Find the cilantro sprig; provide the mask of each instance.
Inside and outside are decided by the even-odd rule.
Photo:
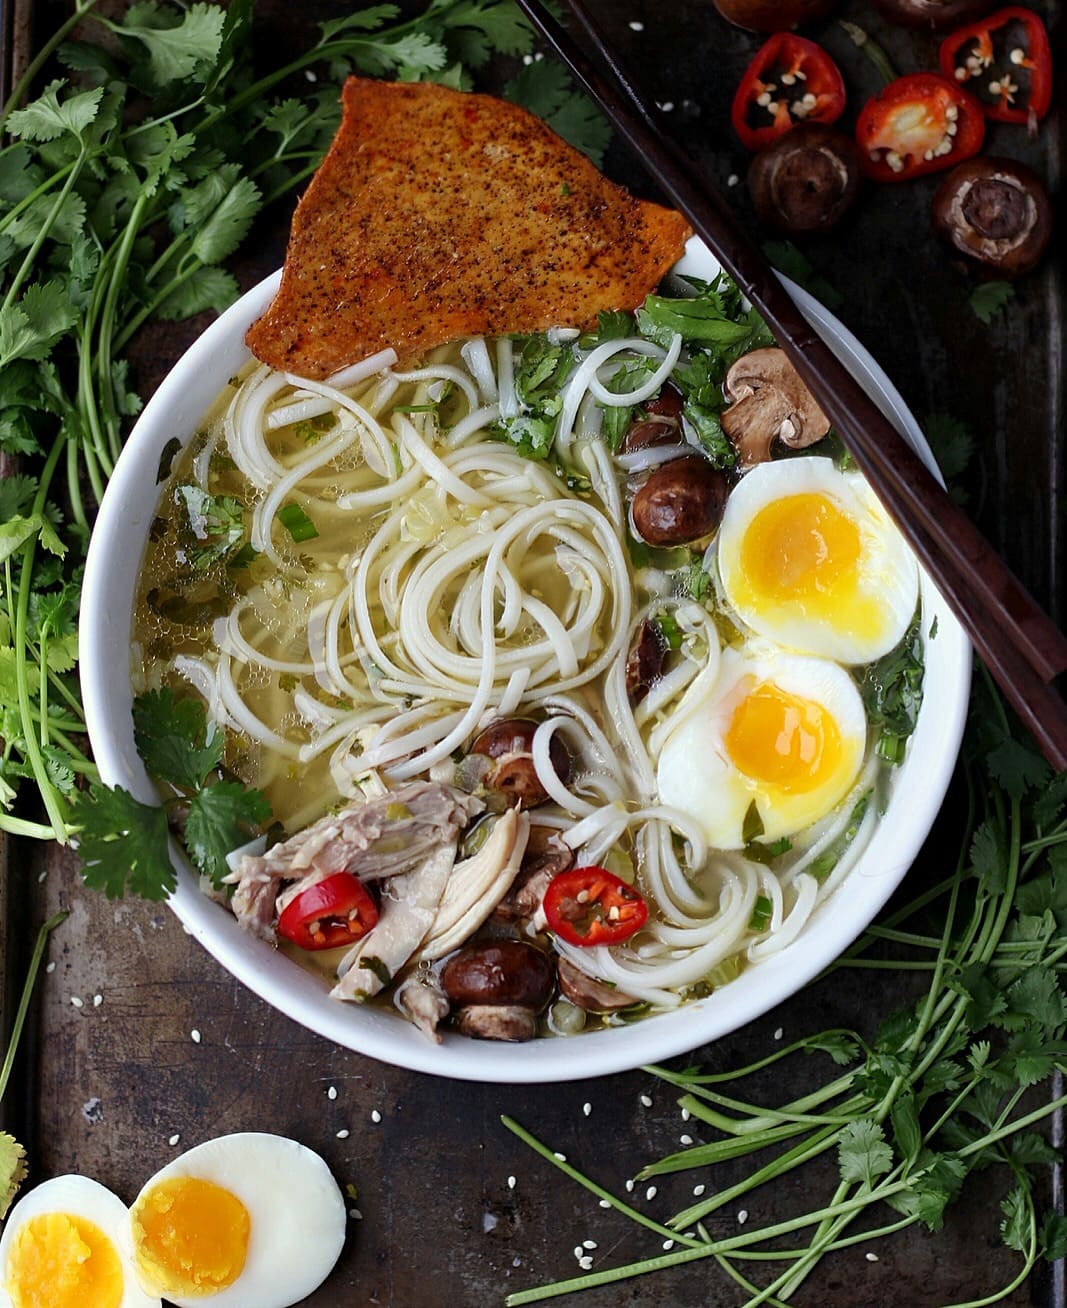
[[[121,787],[111,788],[98,783],[73,797],[72,819],[77,829],[84,881],[114,898],[129,892],[148,899],[163,899],[177,885],[169,853],[171,818],[182,818],[186,848],[197,870],[219,888],[228,870],[225,855],[248,840],[270,816],[270,807],[262,793],[221,777],[223,738],[208,722],[204,706],[195,699],[177,699],[167,687],[138,696],[134,705],[135,744],[149,773],[172,794],[162,805],[146,805]]]
[[[976,691],[963,765],[967,808],[955,870],[876,923],[830,970],[900,971],[924,978],[913,1003],[885,1017],[874,1034],[832,1028],[803,1037],[742,1068],[719,1070],[650,1068],[659,1081],[680,1091],[677,1104],[708,1138],[633,1171],[641,1179],[713,1169],[725,1160],[752,1159],[749,1175],[726,1187],[714,1169],[682,1209],[662,1223],[634,1207],[505,1117],[503,1124],[548,1162],[622,1215],[656,1235],[656,1247],[644,1260],[513,1293],[506,1301],[511,1308],[710,1258],[745,1291],[745,1305],[786,1303],[826,1259],[861,1242],[867,1250],[910,1226],[939,1232],[949,1208],[967,1189],[994,1195],[1000,1209],[992,1224],[1021,1262],[1008,1284],[961,1308],[974,1308],[1006,1298],[1026,1280],[1038,1261],[1067,1255],[1067,1218],[1040,1210],[1041,1172],[1059,1156],[1042,1134],[1067,1097],[1025,1098],[1028,1090],[1067,1070],[1067,995],[1060,980],[1067,956],[1067,773],[1055,777],[1017,734],[988,678],[983,676]],[[835,1159],[836,1183],[805,1211],[727,1233],[704,1224],[725,1208],[736,1209],[756,1187],[775,1184],[796,1195],[813,1196],[826,1175],[816,1162]],[[791,1061],[825,1053],[833,1064],[817,1089],[773,1106],[744,1102],[744,1079],[770,1069],[788,1086]],[[750,930],[763,926],[758,901]]]

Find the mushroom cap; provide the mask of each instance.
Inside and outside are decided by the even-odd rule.
[[[746,469],[769,459],[772,443],[777,438],[794,450],[806,448],[826,436],[830,429],[830,422],[782,350],[772,347],[752,351],[738,359],[728,370],[724,383],[724,394],[733,405],[722,414],[722,427],[736,450],[741,468]]]
[[[990,275],[1013,278],[1033,270],[1048,247],[1052,232],[1052,208],[1043,182],[1034,171],[1012,159],[978,156],[957,166],[945,178],[934,197],[932,218],[935,230],[965,259]]]
[[[802,123],[759,151],[751,162],[747,181],[757,214],[764,223],[788,234],[829,231],[843,219],[858,194],[861,178],[859,151],[854,139],[838,129],[817,123]]]

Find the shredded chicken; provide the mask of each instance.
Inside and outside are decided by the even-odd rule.
[[[273,942],[276,916],[295,896],[336,872],[347,871],[366,881],[395,878],[412,870],[444,846],[453,858],[458,834],[484,807],[479,799],[447,786],[417,781],[383,797],[352,806],[323,819],[260,856],[246,856],[225,880],[236,887],[232,901],[233,912],[244,927]]]
[[[383,884],[378,923],[347,952],[338,968],[339,981],[330,993],[332,998],[360,1002],[372,997],[391,982],[413,954],[435,921],[442,895],[454,865],[456,848],[454,844],[439,847],[414,869],[391,878]]]
[[[450,1012],[449,1001],[435,975],[422,976],[412,976],[399,985],[394,996],[396,1007],[429,1037],[437,1043],[442,1040],[436,1028]]]

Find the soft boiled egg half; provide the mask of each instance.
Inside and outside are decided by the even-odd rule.
[[[660,803],[681,810],[700,824],[710,845],[722,849],[739,849],[745,844],[746,819],[753,804],[759,817],[758,840],[769,843],[799,832],[832,811],[850,792],[862,767],[866,745],[866,716],[860,695],[848,672],[830,661],[751,646],[744,652],[732,647],[724,651],[717,678],[693,687],[675,711],[676,724],[667,736],[656,763]]]
[[[295,1141],[268,1134],[243,1133],[213,1139],[176,1158],[148,1181],[130,1209],[96,1181],[69,1175],[40,1185],[18,1203],[8,1219],[0,1245],[0,1303],[5,1308],[158,1308],[162,1298],[180,1308],[209,1303],[214,1308],[285,1308],[307,1297],[326,1279],[341,1253],[347,1216],[343,1196],[322,1158]]]
[[[42,1183],[20,1200],[8,1216],[0,1244],[0,1303],[10,1308],[160,1308],[160,1297],[143,1292],[121,1247],[129,1214],[125,1204],[105,1187],[87,1177],[64,1175]]]
[[[718,565],[725,598],[749,628],[759,635],[791,649],[854,665],[871,662],[892,650],[903,637],[915,613],[918,597],[918,569],[911,551],[860,474],[840,472],[828,457],[803,457],[767,462],[747,473],[730,495],[718,536]]]

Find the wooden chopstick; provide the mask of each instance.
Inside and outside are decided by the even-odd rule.
[[[652,175],[760,313],[841,436],[862,471],[967,632],[1000,687],[1054,768],[1067,769],[1067,704],[1051,682],[1067,668],[1067,639],[1039,606],[860,385],[808,323],[749,234],[708,181],[660,127],[605,42],[582,0],[565,0],[613,76],[604,76],[568,33],[536,0],[517,0],[521,8],[591,94]]]

